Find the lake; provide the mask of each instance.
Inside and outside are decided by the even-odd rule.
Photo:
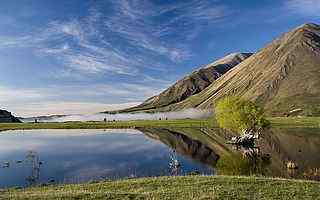
[[[137,130],[130,129],[104,130],[21,130],[0,132],[0,187],[27,186],[38,184],[80,183],[110,179],[172,175],[202,174],[207,175],[221,174],[232,175],[250,175],[320,180],[320,129],[312,128],[272,129],[264,133],[254,148],[237,147],[226,143],[233,135],[221,129],[197,128],[177,128],[173,129],[159,128],[145,128]],[[298,165],[297,169],[287,169],[286,165],[290,160]]]
[[[213,170],[210,166],[204,165],[198,162],[174,152],[171,148],[159,141],[151,138],[136,130],[26,130],[22,131],[5,131],[0,134],[0,187],[21,186],[26,186],[39,183],[77,183],[107,179],[114,179],[126,177],[137,177],[152,176],[169,175],[173,173],[180,175],[187,174],[196,171],[202,174],[213,174]],[[172,172],[169,164],[172,158],[179,160],[181,164],[181,168],[176,172]]]

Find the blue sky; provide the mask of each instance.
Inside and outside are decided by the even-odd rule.
[[[283,33],[306,22],[320,23],[320,0],[248,0],[244,1],[234,0],[183,0],[179,1],[167,0],[53,0],[2,0],[0,7],[0,107],[11,111],[18,116],[30,116],[48,114],[65,114],[90,113],[134,105],[159,92],[192,70],[230,53],[237,52],[255,52]]]

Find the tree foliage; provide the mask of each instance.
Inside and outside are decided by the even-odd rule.
[[[244,100],[238,97],[226,97],[218,102],[215,107],[215,112],[217,121],[220,127],[229,130],[237,132],[244,133],[249,131],[253,132],[257,132],[264,128],[268,127],[270,124],[268,120],[264,116],[264,110],[252,102],[250,101]]]

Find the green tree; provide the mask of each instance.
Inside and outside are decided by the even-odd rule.
[[[252,102],[242,99],[239,97],[226,97],[218,102],[215,106],[215,111],[216,119],[220,127],[228,130],[240,133],[255,133],[259,132],[270,125],[269,121],[265,118],[264,114],[264,110]]]

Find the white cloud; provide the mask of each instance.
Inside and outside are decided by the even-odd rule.
[[[295,14],[298,14],[303,16],[312,17],[320,17],[320,0],[287,0],[285,4],[285,5],[287,9]]]
[[[45,49],[45,48],[40,51],[42,51],[48,54],[58,54],[67,52],[70,48],[68,44],[66,43],[67,44],[63,44],[62,46],[55,48],[51,48]]]
[[[12,47],[16,48],[25,47],[29,46],[33,44],[33,41],[31,36],[20,36],[16,37],[8,36],[0,36],[0,48],[6,49],[7,48],[12,48]]]
[[[146,1],[134,1],[120,0],[104,4],[100,2],[90,8],[87,16],[80,18],[75,18],[64,21],[51,21],[45,29],[42,28],[26,35],[17,37],[7,36],[0,36],[0,48],[17,47],[35,47],[36,51],[39,55],[43,54],[55,57],[62,62],[65,66],[84,73],[91,73],[111,72],[117,74],[136,75],[140,69],[145,67],[157,70],[162,67],[166,67],[170,63],[175,64],[190,58],[192,55],[190,46],[186,45],[186,41],[195,38],[201,31],[201,26],[218,22],[231,12],[223,6],[207,1],[192,1],[163,5],[159,5]],[[168,14],[172,15],[168,21],[159,22],[158,17]],[[108,6],[113,10],[105,14],[100,8]],[[168,39],[167,36],[171,36],[173,39]],[[121,41],[121,45],[116,41]],[[159,56],[163,57],[161,60]]]
[[[48,97],[49,94],[42,91],[40,91],[36,89],[22,89],[14,88],[2,87],[1,85],[0,90],[0,104],[2,104],[2,105],[7,102],[12,102],[17,100],[17,97],[23,97],[23,100],[26,101],[33,100],[38,99],[36,100],[42,99]]]
[[[106,80],[115,75],[135,76],[135,81],[130,81],[131,77],[127,79],[127,83],[101,84],[92,83],[86,86],[58,86],[42,88],[8,88],[0,87],[0,104],[19,115],[54,114],[62,114],[70,111],[64,111],[59,108],[76,108],[72,112],[81,113],[86,111],[86,107],[90,104],[99,111],[106,110],[108,105],[114,103],[117,97],[119,102],[138,102],[159,92],[168,85],[168,81],[158,79],[152,76],[140,73],[146,68],[163,72],[167,72],[169,67],[175,66],[180,62],[189,59],[192,55],[192,49],[188,41],[197,37],[204,27],[222,21],[230,12],[226,7],[222,6],[215,1],[183,1],[176,3],[169,2],[165,5],[156,4],[151,1],[135,0],[131,1],[121,0],[118,1],[98,1],[89,8],[85,15],[58,21],[49,21],[45,27],[31,28],[29,33],[21,31],[19,35],[0,35],[0,50],[7,51],[8,48],[28,48],[38,56],[47,56],[61,62],[62,65],[48,68],[48,76],[52,81],[52,77],[70,81],[92,77],[103,76]],[[86,103],[90,99],[94,99],[93,103]],[[79,101],[70,101],[70,99],[79,99]],[[104,12],[107,7],[109,12]],[[52,110],[49,106],[53,106]]]
[[[131,106],[136,105],[146,98],[154,95],[160,92],[163,89],[152,86],[148,86],[142,83],[138,84],[118,83],[120,84],[97,84],[85,86],[49,86],[45,88],[24,88],[0,87],[0,104],[2,108],[10,111],[19,116],[31,116],[53,114],[82,114],[100,112],[107,110],[113,110],[130,107]]]
[[[97,103],[93,102],[61,101],[44,101],[37,103],[32,103],[18,104],[11,107],[11,111],[17,115],[26,117],[46,115],[63,114],[91,114],[100,112],[108,110],[113,110],[122,109],[134,106],[140,103],[139,102],[121,103],[117,104]]]
[[[217,22],[227,15],[229,11],[224,6],[216,6],[204,1],[192,1],[160,6],[147,1],[135,1],[119,0],[114,6],[119,11],[107,18],[105,25],[109,30],[118,34],[127,40],[133,45],[145,49],[154,53],[168,57],[172,62],[179,62],[189,58],[191,54],[190,48],[184,45],[184,40],[194,38],[199,32],[198,27],[203,25],[203,21],[206,24],[211,24]],[[153,17],[157,17],[169,13],[173,14],[169,21],[166,21],[161,23],[152,21]],[[172,35],[180,40],[173,45],[170,42],[164,43],[163,36]]]

